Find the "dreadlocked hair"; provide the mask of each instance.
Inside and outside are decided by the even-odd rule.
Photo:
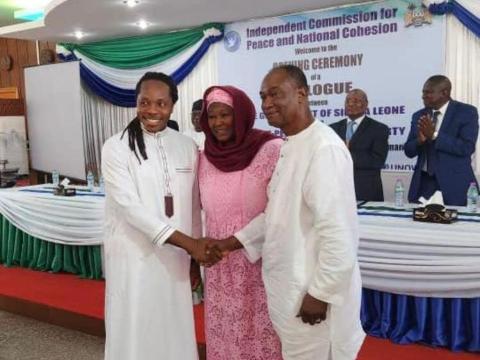
[[[144,161],[148,159],[146,152],[145,144],[143,136],[143,132],[141,127],[140,120],[137,116],[129,123],[122,133],[121,138],[122,140],[124,135],[128,130],[128,141],[130,150],[133,151],[140,164],[142,162],[137,153],[137,147]],[[137,99],[141,89],[141,85],[144,81],[153,80],[162,82],[169,87],[170,96],[174,105],[178,99],[178,89],[173,79],[169,76],[163,73],[157,72],[146,72],[136,85],[135,94]]]
[[[136,85],[135,94],[137,99],[140,92],[141,85],[144,81],[153,80],[157,81],[162,82],[168,86],[171,99],[174,105],[178,99],[178,89],[176,84],[174,80],[169,76],[163,73],[159,72],[147,72],[141,78]]]
[[[128,130],[128,141],[130,150],[133,151],[139,163],[142,163],[137,153],[137,147],[143,159],[147,161],[148,157],[146,153],[145,144],[143,136],[143,132],[141,128],[140,121],[136,116],[127,126],[123,131],[120,138],[121,140]]]

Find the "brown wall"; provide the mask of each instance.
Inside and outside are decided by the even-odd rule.
[[[0,87],[17,87],[19,91],[19,95],[20,99],[24,99],[25,92],[24,87],[24,77],[23,68],[27,66],[37,65],[36,45],[35,41],[0,38],[0,56],[9,55],[12,59],[12,67],[10,71],[0,70]],[[39,50],[46,48],[52,49],[54,52],[56,43],[50,42],[39,42]]]

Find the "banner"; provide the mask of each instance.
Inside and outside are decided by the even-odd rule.
[[[357,88],[364,90],[369,98],[368,115],[390,127],[389,150],[385,171],[408,171],[413,169],[415,159],[407,159],[402,150],[410,128],[411,115],[422,107],[422,90],[425,80],[432,75],[444,73],[444,53],[445,21],[443,16],[432,16],[419,0],[392,0],[368,4],[230,24],[225,27],[223,46],[219,49],[219,83],[237,86],[247,92],[257,107],[256,127],[271,130],[279,135],[280,130],[270,128],[261,109],[259,94],[262,79],[272,67],[283,64],[293,64],[303,69],[307,76],[310,90],[309,101],[314,117],[328,124],[344,119],[344,103],[347,91]]]

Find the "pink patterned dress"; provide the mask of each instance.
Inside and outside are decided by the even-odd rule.
[[[206,283],[205,298],[205,316],[207,360],[273,360],[282,359],[280,342],[272,326],[268,313],[266,298],[261,272],[261,261],[251,264],[242,250],[231,252],[225,259],[212,267],[205,270]],[[248,167],[240,171],[230,172],[223,172],[214,167],[202,153],[200,157],[199,176],[201,199],[206,218],[206,228],[207,236],[218,239],[223,239],[232,235],[243,227],[265,209],[267,201],[266,189],[278,159],[282,139],[267,141],[260,149]]]

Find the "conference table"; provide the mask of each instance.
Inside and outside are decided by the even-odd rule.
[[[416,222],[412,220],[412,205],[407,205],[403,208],[395,208],[392,204],[367,202],[358,206],[360,233],[358,256],[362,275],[363,291],[361,318],[365,331],[371,335],[388,338],[397,343],[408,343],[419,342],[436,346],[442,346],[455,350],[480,351],[480,213],[465,213],[463,208],[459,208],[459,221],[448,225]],[[101,245],[103,240],[104,194],[79,187],[75,197],[54,196],[51,184],[0,190],[0,262],[7,266],[17,265],[39,270],[56,272],[63,271],[94,279],[102,279],[102,264]]]
[[[480,213],[467,213],[464,208],[456,208],[459,212],[458,221],[451,224],[437,224],[412,221],[412,210],[416,205],[410,204],[403,208],[396,208],[390,204],[368,202],[358,207],[360,227],[360,240],[358,254],[361,271],[363,287],[361,317],[364,329],[371,335],[387,338],[402,344],[419,342],[436,346],[443,346],[453,350],[480,351]]]
[[[77,195],[73,197],[57,196],[53,195],[53,184],[48,184],[23,187],[18,187],[0,190],[0,262],[6,266],[16,265],[37,270],[56,272],[61,271],[76,274],[84,278],[97,279],[102,279],[102,257],[101,246],[103,239],[104,194],[97,192],[91,192],[85,187],[77,186]]]

